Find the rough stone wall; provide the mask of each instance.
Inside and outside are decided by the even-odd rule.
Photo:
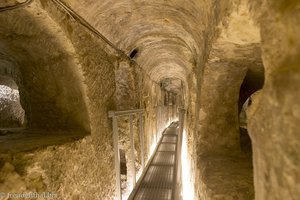
[[[215,28],[221,19],[225,16],[227,16],[230,9],[231,2],[219,1],[214,5],[210,2],[206,2],[201,9],[206,9],[201,12],[205,16],[201,28],[203,34],[201,38],[200,52],[195,59],[194,68],[192,72],[188,76],[186,85],[187,91],[187,95],[185,101],[185,105],[187,106],[186,119],[186,128],[188,153],[188,159],[185,161],[188,162],[191,160],[190,168],[189,169],[191,178],[190,182],[194,185],[195,189],[191,191],[195,191],[195,195],[192,196],[196,199],[200,198],[199,197],[201,192],[199,189],[199,183],[198,181],[199,173],[197,165],[198,160],[196,152],[198,143],[196,142],[198,125],[200,97],[200,88],[202,75],[203,71],[203,67],[208,58],[210,50],[211,40],[218,35]],[[190,190],[186,192],[191,192]]]
[[[215,153],[236,153],[239,149],[239,128],[238,107],[239,91],[246,72],[246,68],[242,66],[237,66],[231,63],[221,62],[210,64],[206,67],[203,76],[203,80],[201,88],[201,100],[200,121],[199,140],[198,144],[202,147],[197,150],[197,155]]]
[[[11,155],[13,161],[5,158],[1,159],[2,174],[6,174],[8,169],[13,176],[2,176],[1,188],[4,192],[49,191],[58,193],[59,199],[113,199],[114,193],[114,172],[113,165],[111,124],[108,118],[108,111],[114,108],[115,79],[114,71],[118,63],[115,52],[103,41],[94,35],[64,12],[48,1],[43,1],[43,8],[47,10],[48,14],[42,9],[40,2],[36,1],[28,8],[9,12],[6,17],[21,15],[15,18],[17,26],[13,28],[7,24],[8,30],[1,26],[4,36],[17,30],[23,32],[12,40],[14,45],[18,40],[18,45],[25,47],[33,47],[26,51],[18,54],[18,59],[33,62],[37,59],[42,67],[31,64],[34,69],[27,67],[20,67],[23,76],[25,92],[33,93],[43,89],[41,93],[47,102],[36,96],[35,110],[43,106],[51,113],[40,111],[45,120],[51,120],[52,116],[60,115],[52,105],[47,103],[53,99],[47,95],[52,95],[59,101],[64,101],[64,109],[72,108],[72,117],[82,118],[84,124],[89,122],[88,127],[92,134],[79,141],[58,146],[58,145],[29,152]],[[32,39],[22,44],[20,39],[24,39],[21,34],[31,35],[26,37]],[[69,124],[63,120],[58,123],[52,120],[51,124],[62,128],[60,123]],[[86,108],[77,103],[84,101],[89,111],[87,116]],[[21,187],[13,186],[14,182],[19,180]],[[36,86],[31,91],[28,85]],[[61,46],[55,46],[57,42],[62,42]],[[25,171],[17,171],[20,166]],[[48,123],[41,120],[38,124]],[[35,26],[44,27],[36,30]],[[62,114],[61,118],[70,117]],[[1,15],[3,23],[5,17]],[[35,173],[32,178],[30,172]],[[11,52],[18,51],[14,48]],[[27,23],[31,26],[23,26]],[[54,20],[49,18],[48,13]],[[79,117],[75,114],[81,113]],[[19,167],[18,161],[22,163]],[[27,45],[27,42],[34,46]],[[28,56],[32,52],[32,57]],[[7,157],[6,153],[3,157]]]
[[[114,199],[115,179],[114,175],[111,122],[108,118],[108,111],[136,108],[145,108],[144,124],[145,142],[145,159],[149,157],[150,150],[155,141],[157,118],[156,106],[162,104],[161,87],[155,82],[133,62],[129,61],[124,55],[118,53],[107,43],[89,31],[68,15],[64,11],[51,1],[34,1],[30,8],[22,9],[21,15],[32,16],[37,22],[32,22],[32,27],[40,25],[45,28],[36,41],[48,43],[56,41],[62,42],[62,47],[58,46],[53,48],[54,56],[59,56],[54,61],[37,53],[38,49],[32,48],[39,59],[45,62],[58,62],[53,64],[57,68],[45,67],[36,72],[39,82],[31,82],[29,71],[23,69],[22,73],[24,81],[24,93],[28,92],[28,85],[40,83],[44,87],[50,85],[47,81],[46,74],[58,88],[65,86],[71,87],[69,82],[74,78],[74,83],[78,84],[82,90],[78,98],[87,95],[83,100],[87,107],[91,136],[87,136],[83,139],[61,145],[54,145],[46,148],[42,148],[25,153],[7,154],[1,154],[1,189],[6,192],[52,191],[58,193],[59,199]],[[64,76],[57,77],[53,75],[56,70],[58,75],[70,75],[73,69],[77,75],[64,82]],[[52,34],[53,29],[56,35],[47,40],[41,39],[44,34]],[[127,131],[121,132],[124,141],[128,143],[128,126]],[[139,155],[140,142],[136,133],[136,150]],[[52,111],[54,116],[58,115],[48,103],[47,108]],[[77,108],[72,103],[72,99],[67,99],[71,108]],[[77,93],[71,90],[68,94],[75,98]],[[37,106],[43,106],[41,100],[37,98]],[[25,59],[23,54],[19,53],[18,59]],[[65,68],[58,68],[58,64],[64,64]],[[13,32],[2,27],[3,32]],[[12,185],[16,181],[20,182],[18,186]],[[16,11],[12,11],[11,16],[17,15]],[[46,89],[45,93],[55,95]],[[36,34],[36,30],[31,30],[31,34]],[[30,57],[27,61],[35,61]],[[45,100],[51,98],[44,95]],[[65,48],[67,52],[60,52]],[[50,48],[46,53],[50,55]],[[137,155],[137,162],[141,161]],[[25,107],[27,112],[32,111]],[[30,96],[22,95],[28,99]],[[55,124],[61,128],[60,123]],[[26,34],[30,31],[25,29]],[[47,116],[44,111],[43,116]],[[31,118],[31,122],[36,122]],[[126,122],[126,118],[121,124]],[[64,73],[59,72],[63,69]],[[129,149],[127,144],[126,151]],[[59,122],[64,124],[63,120]]]
[[[145,137],[145,158],[148,160],[151,155],[151,150],[154,150],[155,145],[157,141],[156,135],[157,127],[157,106],[162,104],[163,99],[163,95],[160,86],[156,83],[152,81],[151,82],[149,77],[145,76],[143,80],[142,90],[141,103],[142,106],[145,110],[145,119],[144,117],[145,123],[144,129]],[[163,117],[164,121],[163,123],[167,124],[166,116]]]
[[[53,3],[48,1],[41,1],[44,8],[62,28],[62,29],[74,46],[83,74],[83,80],[86,86],[87,102],[90,120],[92,142],[84,152],[89,152],[89,148],[95,149],[94,153],[82,157],[94,157],[97,165],[90,165],[94,162],[84,162],[83,166],[90,170],[90,175],[81,179],[74,174],[72,175],[81,180],[77,181],[66,179],[63,181],[71,181],[76,187],[80,196],[75,197],[81,199],[89,199],[93,197],[98,197],[104,199],[113,199],[114,195],[114,177],[112,139],[111,122],[108,118],[108,111],[115,109],[115,101],[114,97],[116,85],[115,80],[115,70],[118,65],[118,59],[114,50],[100,38],[89,31],[67,15]],[[87,185],[95,185],[95,187],[86,187],[85,183],[90,180],[94,180],[95,182]],[[93,178],[92,172],[98,174]],[[63,192],[63,196],[68,195]],[[69,192],[71,193],[71,188]],[[65,197],[65,199],[70,199]]]
[[[299,136],[300,106],[299,102],[300,84],[300,44],[299,40],[300,30],[299,26],[300,14],[300,2],[295,0],[287,1],[264,0],[262,1],[252,2],[253,10],[261,27],[263,61],[265,68],[265,84],[261,92],[253,97],[252,105],[248,108],[248,125],[253,146],[253,150],[255,186],[255,199],[300,199],[300,175],[299,171],[300,161],[299,143],[300,139]]]
[[[30,152],[26,152],[13,154],[0,154],[0,190],[5,193],[12,192],[18,193],[43,192],[52,192],[58,194],[57,199],[83,199],[87,200],[94,199],[113,199],[114,187],[112,183],[114,173],[106,174],[102,172],[108,172],[106,166],[111,164],[111,155],[99,151],[99,142],[94,140],[91,135],[74,143],[67,143],[63,145],[56,146],[56,145]]]
[[[74,51],[68,40],[54,22],[48,17],[46,13],[36,6],[36,1],[29,7],[0,13],[0,19],[1,23],[0,30],[0,38],[2,46],[1,51],[1,56],[7,60],[11,61],[20,72],[21,76],[21,82],[16,82],[19,87],[22,105],[26,113],[28,121],[28,127],[36,129],[70,129],[79,128],[86,131],[90,131],[89,122],[84,98],[82,98],[84,91],[80,77],[80,72],[76,66],[77,59],[73,57]]]
[[[240,153],[239,126],[239,113],[238,109],[240,88],[247,71],[251,68],[261,64],[260,60],[259,46],[260,38],[258,29],[252,20],[245,2],[234,2],[233,4],[229,4],[228,14],[218,17],[212,15],[211,19],[220,19],[210,23],[207,29],[207,35],[205,48],[207,51],[202,58],[196,74],[197,82],[197,86],[193,87],[190,83],[190,89],[195,90],[196,96],[191,96],[191,101],[195,103],[196,108],[193,141],[194,149],[190,150],[193,160],[192,170],[194,170],[196,199],[252,199],[254,195],[251,158]]]
[[[260,60],[259,41],[260,43],[259,30],[253,23],[246,4],[242,3],[233,6],[232,13],[218,27],[220,34],[217,40],[213,42],[208,61],[203,70],[203,74],[200,74],[201,84],[199,100],[200,102],[200,127],[199,132],[201,149],[207,152],[212,151],[225,153],[228,148],[227,152],[238,149],[239,140],[238,136],[239,122],[238,108],[240,88],[248,69],[254,68]],[[218,139],[212,137],[220,137]]]
[[[195,184],[198,199],[253,199],[251,167],[251,160],[239,153],[238,118],[239,88],[248,69],[253,66],[261,65],[257,29],[252,32],[247,8],[231,6],[232,1],[199,1],[182,5],[182,0],[166,3],[161,10],[155,9],[154,15],[149,18],[140,18],[139,5],[147,13],[153,12],[155,6],[139,4],[132,7],[123,2],[112,5],[112,1],[98,2],[85,0],[80,3],[68,1],[100,30],[104,30],[111,39],[127,52],[139,45],[141,51],[136,61],[144,64],[143,68],[149,71],[150,77],[139,71],[135,74],[132,66],[125,57],[120,55],[105,42],[84,28],[50,1],[41,0],[42,7],[50,14],[54,21],[44,11],[37,0],[28,8],[0,14],[1,64],[4,57],[20,69],[22,81],[20,85],[21,97],[31,128],[81,128],[91,131],[91,135],[77,142],[45,148],[32,152],[9,155],[3,155],[0,163],[1,171],[0,190],[9,191],[12,187],[19,188],[17,192],[29,190],[34,191],[52,190],[59,193],[61,199],[91,199],[95,198],[112,199],[114,192],[114,174],[113,165],[111,123],[107,116],[109,110],[141,107],[146,109],[144,120],[146,157],[149,157],[157,130],[157,106],[162,105],[165,93],[152,78],[158,81],[164,79],[164,75],[179,78],[185,83],[189,94],[186,99],[187,113],[188,154],[192,161],[191,169]],[[250,108],[248,113],[250,133],[254,148],[254,163],[256,199],[299,199],[299,137],[297,123],[299,119],[299,65],[299,41],[300,29],[296,25],[299,21],[299,2],[295,0],[260,0],[251,3],[254,15],[261,28],[263,61],[266,69],[266,83],[261,93],[254,97],[254,103]],[[164,125],[172,110],[165,106]],[[134,8],[139,11],[132,16],[126,13]],[[161,13],[168,13],[163,20],[157,20]],[[172,60],[175,67],[163,65]],[[88,13],[85,5],[93,5]],[[185,10],[183,15],[177,15],[181,9]],[[171,35],[175,30],[179,30],[177,35]],[[148,20],[152,21],[149,25],[144,25]],[[124,16],[124,21],[116,16]],[[17,180],[19,185],[12,185]],[[232,14],[223,20],[228,13]],[[86,93],[88,98],[82,98]]]
[[[134,176],[132,164],[133,162],[137,173],[140,168],[141,159],[140,155],[140,141],[138,135],[138,119],[139,115],[133,115],[134,146],[135,161],[132,159],[131,154],[130,131],[130,124],[129,117],[127,116],[118,117],[119,148],[125,152],[125,162],[127,171],[125,178],[122,179],[122,192],[123,198],[127,198],[128,194],[132,188],[132,177]],[[127,59],[119,61],[119,67],[115,70],[116,84],[115,101],[116,105],[115,110],[122,110],[139,109],[138,89],[137,84],[135,71],[136,65],[131,61]]]

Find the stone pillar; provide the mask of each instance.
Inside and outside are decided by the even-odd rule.
[[[300,117],[300,28],[299,24],[300,18],[300,2],[296,0],[285,1],[279,0],[266,0],[256,8],[261,9],[263,16],[260,21],[261,25],[262,45],[263,59],[266,72],[266,79],[264,87],[260,93],[252,98],[253,102],[248,111],[248,125],[253,146],[254,160],[255,200],[292,199],[300,199],[300,129],[299,127]]]

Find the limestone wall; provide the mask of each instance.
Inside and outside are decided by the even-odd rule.
[[[208,23],[207,34],[205,38],[205,53],[199,61],[198,70],[194,76],[196,80],[189,82],[189,89],[191,90],[190,101],[187,115],[188,119],[189,140],[189,152],[192,159],[191,171],[194,178],[195,190],[195,199],[252,199],[254,195],[253,188],[252,163],[251,156],[248,157],[240,152],[239,114],[238,106],[240,97],[240,91],[242,83],[248,70],[253,68],[262,67],[259,48],[260,39],[259,34],[259,30],[252,20],[246,2],[233,2],[226,4],[220,4],[219,10],[225,9],[225,14],[219,16],[215,13],[211,13],[210,19],[215,19]]]
[[[106,112],[114,107],[114,95],[115,91],[114,70],[118,63],[114,53],[104,49],[106,44],[100,40],[52,4],[43,5],[48,13],[43,10],[39,1],[34,1],[29,8],[9,12],[5,15],[1,13],[2,20],[1,25],[2,37],[6,36],[4,43],[11,42],[4,49],[6,54],[15,57],[21,72],[24,85],[23,95],[26,100],[25,109],[30,128],[49,129],[83,129],[87,131],[91,131],[91,135],[80,141],[59,146],[58,145],[26,153],[14,154],[7,159],[1,159],[2,173],[6,174],[7,165],[12,176],[2,176],[1,191],[6,192],[38,192],[49,191],[56,192],[60,199],[90,199],[94,197],[112,199],[114,192],[114,180],[112,147],[111,126]],[[13,185],[16,181],[20,182],[20,187]],[[87,188],[87,183],[94,186]],[[16,35],[19,37],[13,37],[9,35]],[[33,178],[30,173],[34,173]]]
[[[2,48],[1,53],[3,59],[10,61],[20,72],[19,81],[16,81],[20,90],[21,102],[26,114],[28,122],[28,127],[36,129],[70,129],[75,127],[87,131],[90,129],[85,100],[82,96],[85,92],[80,79],[81,73],[76,65],[77,59],[73,57],[74,50],[66,37],[57,26],[54,21],[49,18],[46,13],[36,6],[37,2],[25,10],[21,9],[4,12],[0,14],[1,28],[0,26]]]
[[[91,134],[75,142],[71,142],[60,145],[54,145],[23,153],[1,153],[1,180],[0,189],[4,192],[35,192],[51,191],[58,194],[58,199],[113,199],[115,192],[115,182],[114,159],[112,143],[112,125],[108,115],[108,110],[119,110],[139,108],[144,108],[145,157],[148,158],[156,141],[157,123],[157,106],[162,104],[163,97],[161,89],[158,83],[153,81],[145,71],[141,70],[136,64],[120,53],[104,40],[88,30],[68,15],[52,1],[34,1],[31,6],[18,12],[9,10],[8,16],[2,16],[2,22],[7,17],[16,17],[16,22],[7,27],[1,26],[3,41],[7,43],[8,34],[19,34],[12,41],[16,48],[10,49],[7,44],[5,51],[8,56],[18,52],[16,62],[21,72],[24,87],[21,96],[24,100],[24,106],[29,122],[29,128],[50,129],[72,129],[89,131]],[[128,153],[128,119],[121,119],[120,142]],[[136,131],[135,136],[136,140],[137,168],[140,162],[140,142]],[[30,34],[24,42],[20,39],[22,34]],[[24,23],[30,23],[30,27],[24,27]],[[133,161],[127,159],[127,166]],[[17,51],[19,45],[23,51]],[[135,120],[135,131],[138,125]],[[130,172],[126,178],[130,179]],[[27,45],[28,41],[32,45]],[[17,181],[18,185],[13,184]],[[35,33],[39,30],[39,34]]]
[[[299,164],[299,133],[297,125],[299,120],[300,52],[299,4],[298,0],[218,1],[149,1],[131,2],[126,0],[118,2],[108,0],[102,1],[88,0],[74,1],[66,0],[67,4],[96,28],[92,33],[53,1],[35,0],[29,7],[0,13],[0,70],[11,68],[15,73],[11,74],[20,92],[20,102],[25,111],[28,130],[75,130],[82,133],[82,139],[76,141],[44,147],[26,152],[2,152],[0,156],[0,190],[5,192],[46,191],[56,192],[60,199],[113,199],[115,187],[115,178],[111,120],[108,116],[108,110],[144,109],[145,158],[149,158],[158,138],[157,132],[165,127],[182,100],[187,110],[185,125],[186,171],[188,171],[195,199],[253,199],[255,190],[255,199],[299,199]],[[139,170],[141,147],[137,132],[138,120],[134,119],[136,161],[130,158],[128,117],[120,119],[120,147],[126,153],[127,181],[124,191],[131,186],[127,183],[132,176],[132,161]],[[244,154],[240,149],[239,113],[244,102],[252,93],[261,88],[264,83],[263,89],[252,97],[253,104],[247,108],[247,127],[253,144],[253,162],[251,154]],[[164,88],[164,82],[170,82],[171,91],[179,91],[177,96]],[[173,96],[178,104],[169,106],[165,100]],[[129,55],[135,49],[138,53],[129,60]],[[97,31],[103,33],[111,42],[99,35]],[[164,117],[159,118],[160,108]]]
[[[253,11],[260,14],[256,15],[261,28],[263,60],[266,72],[265,76],[266,80],[262,91],[253,98],[253,102],[248,111],[249,126],[254,152],[253,150],[255,185],[255,199],[299,199],[300,195],[299,191],[300,187],[299,183],[300,179],[299,168],[300,163],[299,152],[299,116],[300,106],[299,102],[300,82],[300,45],[299,41],[300,29],[298,25],[300,19],[299,10],[300,6],[299,1],[284,1],[266,0],[257,2],[253,5]]]

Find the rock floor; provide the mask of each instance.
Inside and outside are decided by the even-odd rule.
[[[243,200],[250,200],[254,199],[253,169],[251,155],[249,156],[242,155],[236,156],[212,155],[214,156],[203,156],[201,159],[201,170],[202,174],[200,179],[202,183],[203,191],[207,191],[205,195],[206,199]]]

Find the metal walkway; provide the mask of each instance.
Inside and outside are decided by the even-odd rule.
[[[131,200],[176,200],[176,188],[177,166],[177,154],[178,126],[179,126],[178,122],[173,122],[164,132],[161,139],[158,144],[155,152],[151,158],[142,176],[131,194],[128,199]]]

